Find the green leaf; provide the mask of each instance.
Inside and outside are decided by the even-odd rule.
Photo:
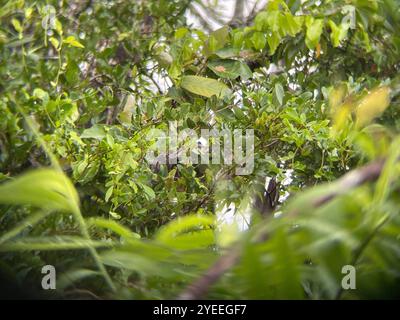
[[[279,83],[276,83],[275,85],[274,92],[274,96],[279,105],[282,106],[283,103],[284,93],[285,95],[283,86]]]
[[[18,33],[22,33],[23,31],[23,29],[21,24],[18,19],[13,18],[11,21],[12,24],[14,28]]]
[[[390,104],[390,87],[385,86],[373,90],[360,101],[356,107],[356,122],[358,127],[364,126],[372,121],[376,117],[383,113]]]
[[[306,44],[309,49],[314,49],[320,41],[320,37],[322,33],[324,23],[324,19],[315,19],[309,16],[307,16],[306,21],[307,30],[306,35]]]
[[[294,36],[301,31],[302,23],[302,17],[293,17],[293,15],[289,12],[284,14],[283,19],[281,25],[284,31],[291,36]]]
[[[230,79],[234,79],[238,77],[240,74],[239,70],[239,66],[240,62],[235,60],[222,60],[219,59],[215,60],[211,60],[207,65],[215,74],[222,78]]]
[[[222,47],[228,42],[229,38],[229,28],[228,26],[224,26],[212,32],[210,35],[212,37],[217,41],[218,47]]]
[[[70,46],[76,47],[79,48],[84,48],[84,46],[77,40],[76,39],[74,36],[69,36],[63,40],[63,43],[68,44]]]
[[[239,68],[240,76],[242,80],[247,80],[253,76],[253,74],[251,70],[247,64],[248,63],[240,62]]]
[[[236,48],[227,47],[216,51],[215,54],[219,57],[223,59],[225,59],[239,56],[240,50]]]
[[[282,15],[283,14],[279,11],[277,10],[273,10],[268,12],[267,22],[270,29],[274,32],[279,32],[280,28],[281,28],[280,19]]]
[[[34,98],[39,99],[42,101],[44,106],[48,104],[49,100],[50,100],[49,95],[47,92],[40,88],[35,88],[32,95]]]
[[[271,279],[270,274],[267,273],[268,270],[264,262],[263,264],[261,253],[260,255],[259,245],[252,243],[247,242],[244,247],[244,251],[239,265],[240,277],[245,280],[243,284],[246,295],[247,296],[252,299],[260,299],[264,298],[269,297],[266,291],[266,286],[270,283]]]
[[[88,221],[88,225],[91,226],[91,225],[100,228],[108,229],[114,232],[120,236],[129,239],[140,239],[140,235],[131,231],[131,230],[115,221],[99,217],[95,217],[97,218],[90,218]]]
[[[55,29],[57,33],[61,36],[62,36],[63,32],[63,30],[61,22],[56,18],[55,21]]]
[[[218,97],[222,97],[226,95],[230,92],[229,88],[224,84],[214,79],[197,76],[183,76],[182,78],[181,87],[186,90],[192,93],[207,97],[210,97],[214,95]]]
[[[104,129],[104,126],[100,125],[95,125],[90,128],[84,130],[81,135],[81,138],[91,138],[95,139],[100,140],[104,139],[106,137],[106,133]]]
[[[113,193],[114,186],[112,186],[114,185],[110,186],[106,192],[105,197],[105,201],[108,202],[111,197]]]
[[[237,31],[239,32],[235,32],[233,36],[233,46],[236,48],[240,49],[242,45],[244,38],[244,32],[242,31]],[[224,58],[222,55],[221,58]]]
[[[248,66],[244,63],[236,60],[222,60],[218,59],[216,60],[212,60],[208,63],[208,67],[217,75],[222,78],[234,79],[240,76],[244,80],[246,80],[252,76],[252,73]]]
[[[172,268],[167,268],[156,261],[152,259],[149,259],[142,255],[133,252],[119,251],[110,251],[101,255],[101,261],[106,265],[120,269],[132,270],[138,272],[144,276],[169,276],[172,272]]]
[[[60,44],[58,40],[54,37],[50,37],[49,41],[50,41],[53,46],[56,50],[59,50],[59,46]]]
[[[276,268],[275,273],[275,281],[278,283],[277,288],[277,298],[288,299],[300,299],[303,297],[303,293],[298,265],[299,263],[295,253],[294,248],[290,246],[287,232],[286,232],[281,228],[277,230],[273,240],[273,250],[275,257]]]
[[[175,31],[175,36],[174,34],[175,39],[180,39],[184,37],[189,31],[187,28],[182,27],[180,28]]]
[[[255,49],[257,50],[261,50],[265,48],[266,42],[266,38],[264,33],[260,32],[256,32],[252,35],[251,40],[253,44]]]
[[[268,27],[268,19],[269,13],[265,11],[262,11],[256,15],[254,22],[255,26],[255,29],[258,31],[266,31]]]
[[[164,244],[180,249],[186,249],[203,248],[211,245],[215,242],[214,233],[210,228],[214,223],[214,218],[209,216],[189,215],[190,216],[181,217],[165,226],[160,229],[156,235],[156,239]]]
[[[173,57],[167,52],[163,51],[165,52],[161,52],[155,57],[159,63],[161,67],[166,68],[167,68],[172,65],[173,61]]]
[[[211,33],[208,40],[205,45],[204,51],[207,56],[224,47],[227,42],[228,42],[229,38],[229,28],[228,26],[224,26],[219,29],[216,30]]]
[[[390,149],[390,153],[388,158],[385,163],[384,167],[380,176],[376,184],[376,189],[374,197],[374,203],[378,205],[383,205],[389,194],[390,189],[390,185],[398,178],[399,172],[398,162],[400,155],[400,147],[399,149],[400,141],[400,137],[397,137],[393,142]]]
[[[60,236],[48,237],[42,236],[40,237],[26,237],[20,240],[16,241],[11,241],[4,243],[0,246],[0,252],[19,251],[28,251],[26,250],[35,251],[48,251],[71,250],[91,249],[96,248],[103,248],[112,247],[115,245],[110,242],[98,241],[94,241],[86,239],[81,237],[75,236]]]
[[[329,20],[329,25],[331,29],[331,33],[330,38],[331,36],[331,41],[334,47],[338,47],[340,44],[340,42],[344,40],[347,36],[348,28],[349,28],[348,24],[341,24],[338,26],[331,20]]]
[[[277,32],[273,32],[268,35],[267,36],[267,40],[270,50],[269,54],[272,55],[274,54],[276,50],[280,43],[281,38]]]
[[[144,184],[140,184],[141,187],[145,193],[146,197],[150,200],[154,200],[156,196],[156,195],[153,189],[148,186]]]
[[[79,80],[79,76],[80,70],[78,64],[74,61],[69,60],[66,69],[65,76],[69,84],[72,85],[76,84]]]
[[[61,172],[51,169],[37,169],[37,170],[26,173],[9,182],[4,183],[0,185],[0,203],[19,205],[32,205],[38,207],[47,209],[62,210],[76,213],[79,209],[79,200],[78,195],[74,187],[68,178]]]

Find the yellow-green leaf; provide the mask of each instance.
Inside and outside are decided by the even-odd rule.
[[[348,28],[350,27],[346,24],[343,24],[343,23],[338,26],[331,20],[329,20],[329,25],[331,29],[331,36],[330,34],[331,41],[334,47],[338,47],[340,44],[340,42],[344,40],[347,36]]]
[[[52,37],[50,37],[49,41],[50,41],[54,48],[57,50],[59,49],[59,42],[56,38]]]
[[[207,97],[210,97],[214,95],[218,97],[222,97],[228,94],[230,90],[225,84],[214,79],[197,76],[183,76],[182,78],[181,87],[186,90],[192,93]]]
[[[323,24],[324,20],[322,19],[315,19],[311,17],[308,16],[306,19],[307,32],[306,33],[306,44],[309,49],[314,49],[317,45],[319,43],[323,28]]]
[[[14,18],[14,19],[11,20],[11,22],[14,28],[17,32],[22,33],[23,29],[19,21],[20,20],[18,20]]]
[[[192,215],[187,216],[178,218],[178,219],[171,222],[160,229],[156,236],[156,239],[164,244],[180,249],[186,249],[203,248],[211,245],[215,242],[214,233],[211,227],[215,222],[214,218],[210,216]]]
[[[340,105],[341,105],[348,92],[346,84],[342,83],[342,84],[336,87],[331,89],[329,93],[329,106],[331,114],[335,113]]]
[[[42,208],[75,212],[79,211],[79,199],[76,190],[70,180],[61,172],[51,169],[38,169],[24,174],[9,182],[4,183],[0,185],[0,203],[19,205],[30,205]]]
[[[390,88],[386,86],[385,87],[381,87],[374,90],[362,99],[359,103],[356,108],[356,122],[358,127],[363,126],[371,122],[374,118],[378,116],[389,106],[390,100]]]
[[[74,47],[83,48],[85,47],[78,41],[76,39],[74,36],[68,36],[67,38],[63,40],[64,43]]]

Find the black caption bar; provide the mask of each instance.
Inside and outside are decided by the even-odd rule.
[[[275,313],[281,317],[290,316],[294,313],[298,317],[303,315],[309,318],[315,316],[319,319],[326,314],[339,320],[355,316],[359,317],[361,311],[372,313],[383,309],[387,310],[391,308],[398,310],[398,301],[286,301],[248,300],[234,300],[230,301],[216,300],[187,301],[175,300],[138,300],[134,301],[122,300],[91,300],[12,300],[0,301],[0,307],[4,313],[7,307],[13,315],[18,318],[26,316],[32,317],[36,312],[40,317],[44,312],[48,315],[61,313],[65,317],[75,318],[79,313],[79,318],[98,319],[104,318],[109,319],[116,319],[119,315],[124,314],[124,318],[131,320],[142,319],[264,319],[272,318]]]

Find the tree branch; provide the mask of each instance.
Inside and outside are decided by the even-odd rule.
[[[236,0],[234,12],[230,22],[229,25],[234,25],[239,26],[243,24],[244,20],[244,9],[245,1],[243,0]]]

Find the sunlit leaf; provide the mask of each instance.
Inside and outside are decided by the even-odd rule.
[[[390,102],[390,88],[386,86],[375,89],[372,91],[362,99],[358,104],[356,108],[356,122],[359,127],[364,126],[369,123],[375,118],[381,114],[389,106]]]
[[[222,97],[228,94],[230,90],[225,84],[214,79],[197,76],[183,76],[181,84],[182,88],[192,93],[207,97],[210,97],[214,95],[218,97]]]
[[[4,183],[0,185],[0,203],[19,205],[19,204],[32,205],[41,208],[76,212],[79,208],[79,200],[78,195],[74,187],[68,178],[63,173],[50,169],[39,169],[22,175],[12,181]]]
[[[67,44],[73,47],[82,48],[84,48],[84,46],[77,40],[76,39],[74,36],[69,36],[63,40],[63,43]]]
[[[309,49],[314,49],[320,41],[320,37],[322,33],[324,23],[323,19],[312,19],[314,18],[308,16],[306,19],[307,32],[306,33],[306,44]]]

